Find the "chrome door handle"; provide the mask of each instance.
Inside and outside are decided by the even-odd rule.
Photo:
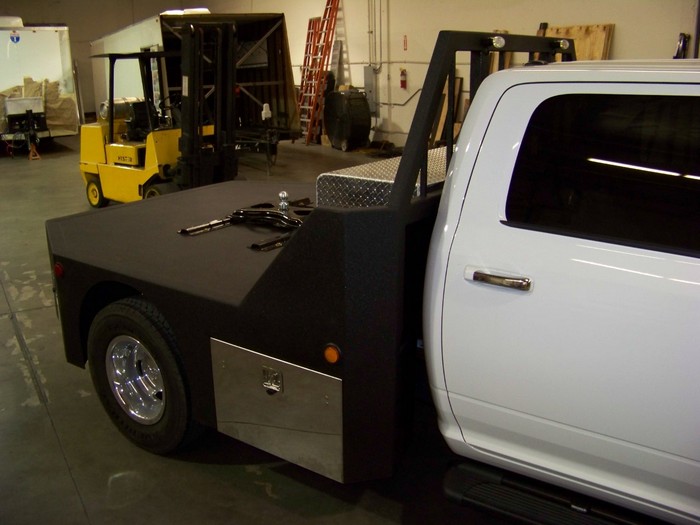
[[[490,274],[480,271],[473,271],[473,280],[479,282],[524,291],[530,291],[532,282],[531,279],[526,277],[516,277],[502,276]]]

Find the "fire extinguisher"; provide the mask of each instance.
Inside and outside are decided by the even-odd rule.
[[[401,89],[407,89],[407,74],[406,69],[402,68],[401,70],[400,68],[400,85]]]

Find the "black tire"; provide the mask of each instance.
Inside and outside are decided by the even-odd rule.
[[[164,183],[153,184],[147,187],[143,197],[145,199],[151,198],[179,191],[178,187],[175,183],[170,182]]]
[[[106,411],[117,428],[131,441],[144,449],[157,454],[167,454],[185,446],[199,434],[199,429],[192,421],[188,390],[173,332],[164,318],[152,304],[137,298],[129,298],[110,304],[98,313],[91,325],[88,338],[88,357],[93,384]],[[119,389],[125,370],[131,386],[136,388]],[[122,375],[115,375],[112,371],[120,368]]]

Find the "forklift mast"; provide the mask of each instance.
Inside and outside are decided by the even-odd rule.
[[[235,131],[236,122],[235,77],[236,29],[234,23],[202,21],[184,25],[180,32],[181,48],[177,51],[145,51],[134,53],[113,53],[97,56],[109,59],[109,88],[108,143],[115,143],[115,64],[121,60],[137,60],[145,100],[130,103],[133,122],[138,122],[137,129],[127,136],[128,140],[144,141],[147,134],[161,128],[161,117],[156,108],[160,95],[166,93],[169,100],[167,114],[179,105],[179,116],[174,115],[166,127],[173,125],[181,130],[178,148],[180,154],[177,165],[168,172],[181,190],[234,179],[237,174]],[[181,86],[177,86],[177,73],[181,75]],[[170,72],[166,87],[164,76]],[[161,107],[165,114],[167,108]]]
[[[186,24],[181,30],[181,68],[182,80],[180,158],[175,182],[182,187],[195,187],[234,179],[237,174],[237,164],[235,148],[235,69],[236,29],[233,23],[199,21],[192,24]],[[205,126],[213,126],[213,135],[205,135]]]

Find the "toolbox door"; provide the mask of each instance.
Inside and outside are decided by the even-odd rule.
[[[211,338],[212,361],[216,403],[217,430],[225,434],[340,482],[344,481],[342,403],[342,380],[229,343]]]

